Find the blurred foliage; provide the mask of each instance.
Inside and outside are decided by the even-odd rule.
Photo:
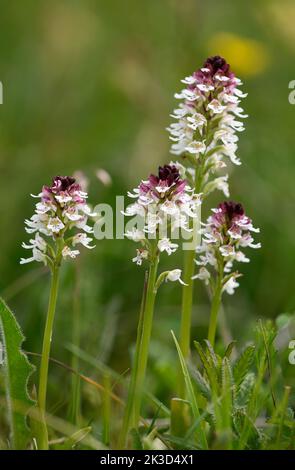
[[[294,43],[294,2],[290,0],[223,1],[179,0],[64,0],[13,2],[2,0],[0,20],[0,77],[4,90],[4,104],[0,106],[0,212],[1,220],[0,243],[0,292],[14,309],[27,337],[26,349],[40,352],[48,294],[48,275],[38,266],[20,266],[21,241],[27,239],[22,222],[34,212],[30,193],[36,194],[55,174],[70,174],[77,170],[83,171],[90,180],[90,200],[92,204],[107,202],[114,206],[116,195],[123,194],[163,163],[170,161],[168,136],[165,128],[170,122],[169,114],[175,105],[173,94],[181,88],[180,79],[200,66],[207,55],[226,53],[244,83],[244,90],[250,94],[244,103],[249,118],[240,140],[239,155],[244,164],[230,173],[231,196],[244,203],[256,226],[261,226],[262,249],[251,254],[252,262],[243,268],[244,276],[237,294],[225,301],[225,317],[232,336],[240,341],[247,339],[252,323],[261,316],[274,318],[283,312],[293,312],[295,304],[294,275],[295,256],[294,229],[295,197],[293,179],[295,175],[294,138],[295,107],[288,103],[288,83],[295,78]],[[129,365],[129,353],[134,342],[144,271],[131,263],[135,245],[126,240],[107,240],[97,243],[97,248],[81,258],[81,347],[90,354],[109,363],[121,374]],[[169,332],[172,327],[177,334],[179,321],[180,287],[166,284],[160,291],[156,310],[155,337],[151,357],[151,383],[161,398],[166,398],[174,372],[169,363],[170,354],[177,358]],[[67,346],[71,341],[74,269],[70,262],[63,269],[52,355],[70,364],[71,355]],[[67,405],[67,386],[60,388],[61,380],[70,385],[70,378],[64,369],[52,367],[50,384],[51,410],[58,411]],[[193,338],[201,338],[205,335],[209,308],[206,293],[200,285],[195,288],[198,307],[194,309]],[[104,168],[112,175],[113,185],[105,188],[95,175],[98,168]],[[166,261],[167,267],[177,267],[181,263],[181,253]],[[212,207],[222,196],[218,193],[209,203]],[[84,363],[80,367],[92,374],[91,366]],[[292,382],[292,372],[286,372]],[[286,353],[284,363],[288,370]]]

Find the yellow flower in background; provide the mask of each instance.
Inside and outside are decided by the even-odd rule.
[[[295,30],[294,25],[295,11],[295,7],[294,0],[275,0],[268,2],[263,17],[260,15],[262,21],[265,21],[265,12],[269,18],[270,22],[275,25],[276,29],[279,33],[284,39],[286,43],[289,47],[294,49],[295,41]]]
[[[267,67],[270,61],[270,56],[267,47],[262,43],[256,40],[241,37],[231,33],[221,32],[214,35],[209,41],[209,54],[218,54],[226,58],[237,75],[246,76],[254,76],[263,73]]]

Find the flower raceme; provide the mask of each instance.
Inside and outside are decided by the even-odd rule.
[[[177,166],[173,164],[169,164],[159,168],[158,175],[150,175],[147,181],[142,181],[133,193],[128,192],[128,196],[137,200],[128,207],[124,215],[131,216],[135,216],[137,227],[133,226],[131,230],[126,230],[125,236],[130,239],[141,244],[141,248],[137,249],[137,255],[132,259],[140,266],[144,260],[151,261],[154,255],[165,251],[169,256],[176,251],[178,247],[178,243],[173,243],[168,236],[168,231],[172,238],[179,229],[185,232],[191,232],[190,221],[198,217],[197,209],[201,202],[199,195],[194,194],[185,180],[181,179]],[[179,280],[180,276],[172,275],[167,277],[168,280]]]
[[[75,258],[79,253],[75,246],[82,244],[89,249],[93,248],[91,235],[93,230],[87,223],[89,216],[93,216],[90,207],[86,204],[87,194],[72,176],[56,176],[53,180],[51,186],[43,186],[42,191],[35,197],[41,200],[36,203],[35,212],[31,218],[25,221],[27,233],[36,235],[31,239],[29,244],[23,243],[22,247],[33,251],[30,258],[20,260],[21,264],[28,263],[33,261],[42,262],[51,268],[51,285],[43,339],[42,351],[39,376],[38,399],[38,411],[39,417],[36,427],[36,440],[38,449],[45,450],[49,448],[46,418],[46,405],[48,374],[48,368],[50,353],[50,348],[53,332],[53,328],[58,292],[60,266],[62,259]]]
[[[227,198],[229,193],[227,175],[219,177],[212,181],[208,182],[210,175],[215,174],[217,170],[227,166],[223,157],[228,157],[236,166],[241,163],[236,154],[238,137],[236,133],[244,130],[243,123],[236,118],[246,118],[240,105],[240,98],[247,96],[237,87],[243,83],[234,75],[224,58],[217,56],[207,58],[203,67],[181,81],[187,86],[180,92],[175,94],[175,98],[181,101],[178,108],[170,115],[177,121],[168,127],[170,138],[173,142],[171,149],[171,153],[180,157],[188,163],[188,173],[193,181],[198,179],[200,187],[197,189],[205,195],[216,189],[222,190]]]
[[[195,263],[201,267],[198,273],[194,278],[198,278],[211,285],[214,291],[214,282],[210,271],[214,270],[216,276],[221,284],[222,291],[226,291],[229,294],[233,294],[235,288],[239,285],[236,279],[241,275],[237,272],[232,272],[233,262],[249,262],[249,258],[247,258],[241,249],[248,247],[256,249],[261,247],[261,243],[254,243],[251,232],[259,233],[259,229],[253,227],[251,219],[245,215],[244,210],[241,204],[230,201],[225,201],[213,210],[213,214],[208,219],[201,230],[203,236],[202,243],[197,250],[199,257]]]
[[[161,284],[167,281],[184,283],[181,277],[182,273],[181,269],[175,269],[158,274],[158,267],[161,253],[166,252],[169,256],[177,250],[178,244],[170,240],[175,237],[175,232],[181,229],[186,232],[191,232],[192,221],[198,219],[198,206],[200,206],[200,197],[193,192],[181,175],[177,166],[172,163],[159,168],[158,175],[150,175],[147,181],[142,181],[134,191],[128,193],[129,197],[134,198],[134,203],[128,206],[124,215],[133,216],[135,220],[130,220],[127,225],[125,236],[134,241],[141,244],[133,261],[140,265],[145,261],[149,264],[143,292],[142,304],[137,331],[137,336],[134,360],[129,386],[127,400],[120,437],[119,448],[125,448],[130,430],[137,427],[140,419],[145,376],[148,358],[153,321],[155,298]]]
[[[51,186],[43,186],[41,193],[32,197],[40,198],[35,207],[35,212],[31,218],[25,221],[26,228],[24,229],[30,234],[35,234],[35,237],[31,239],[29,244],[23,243],[22,247],[26,249],[32,250],[32,257],[26,259],[22,258],[20,262],[22,264],[34,261],[42,262],[46,265],[52,266],[56,259],[57,255],[61,258],[74,258],[79,254],[79,250],[75,249],[77,245],[82,245],[90,249],[94,247],[91,243],[93,230],[87,223],[88,217],[94,216],[86,202],[87,197],[87,193],[82,191],[81,187],[74,178],[67,176],[56,176],[53,180]],[[78,229],[78,233],[70,234],[66,240],[65,235],[73,229]],[[49,242],[50,238],[57,245],[57,249]]]

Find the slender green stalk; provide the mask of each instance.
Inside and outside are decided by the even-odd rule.
[[[75,347],[80,348],[80,313],[81,309],[80,300],[81,264],[81,260],[79,257],[75,266],[75,288],[73,298],[73,313],[72,336],[72,343]],[[81,388],[81,382],[80,378],[78,374],[73,374],[72,379],[72,395],[70,404],[69,415],[70,419],[73,424],[79,424],[80,416]],[[71,366],[77,373],[79,369],[79,360],[78,355],[72,354]]]
[[[47,392],[48,370],[50,350],[53,326],[55,314],[59,277],[59,267],[56,263],[52,270],[51,286],[46,323],[44,332],[41,363],[40,368],[38,398],[38,405],[40,413],[40,424],[37,438],[38,450],[48,450],[48,435],[45,416],[46,412],[46,396]]]
[[[109,446],[110,440],[110,433],[111,411],[111,384],[110,377],[108,373],[106,373],[103,378],[103,382],[104,388],[102,408],[103,420],[103,433],[102,431],[103,439],[102,437],[103,443],[107,446]]]
[[[182,302],[181,315],[180,336],[180,340],[179,342],[182,354],[185,359],[189,358],[190,351],[191,329],[191,323],[193,300],[193,293],[194,281],[192,280],[195,270],[195,249],[184,251],[183,278],[184,284],[182,288]],[[201,165],[198,172],[196,173],[195,186],[195,192],[199,193],[202,186],[203,165]],[[181,373],[180,372],[179,389],[178,391],[181,398],[185,398],[185,382]]]
[[[214,349],[217,325],[218,313],[220,308],[221,300],[221,293],[222,289],[220,280],[218,278],[212,301],[210,317],[208,335],[208,339]]]
[[[129,385],[126,405],[124,414],[123,423],[120,434],[118,446],[121,450],[125,446],[127,439],[129,429],[131,420],[132,409],[133,403],[133,398],[131,392],[135,387],[136,373],[138,366],[138,357],[140,346],[142,331],[143,319],[145,304],[146,295],[147,289],[147,285],[148,273],[146,272],[145,278],[142,298],[140,312],[137,329],[137,335],[135,351],[134,359],[131,374]]]
[[[142,394],[147,364],[151,334],[152,330],[155,297],[156,297],[155,285],[157,277],[158,258],[151,263],[147,287],[146,301],[143,320],[143,327],[142,331],[137,374],[137,389],[134,398],[134,408],[133,425],[137,426],[139,420],[142,398]]]
[[[277,430],[276,443],[276,449],[280,451],[284,421],[286,416],[286,412],[288,405],[289,398],[291,389],[289,386],[285,386],[284,393],[282,400],[280,404],[278,412],[276,409],[275,419],[279,414],[279,422]]]
[[[128,392],[127,401],[119,443],[119,447],[122,448],[126,446],[129,430],[134,427],[136,428],[138,425],[142,400],[144,380],[146,371],[151,333],[153,321],[154,305],[156,293],[155,286],[157,278],[158,258],[157,254],[154,259],[151,261],[148,276],[146,287],[144,290],[142,308],[138,325],[136,346],[134,362]]]
[[[195,264],[194,260],[195,258],[195,252],[192,250],[187,250],[184,254],[184,261],[183,280],[185,284],[182,288],[182,311],[181,315],[180,336],[180,342],[179,342],[182,353],[185,359],[189,358],[190,348],[190,344],[191,318],[192,314],[193,294],[193,282],[191,278],[194,274]],[[184,398],[185,390],[185,383],[181,372],[181,377],[179,383],[179,394],[181,398]]]

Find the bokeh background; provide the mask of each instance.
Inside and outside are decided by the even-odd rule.
[[[254,2],[219,0],[63,0],[14,2],[2,0],[0,19],[0,77],[4,90],[4,102],[0,107],[0,292],[15,311],[27,338],[25,349],[40,352],[49,286],[48,272],[36,265],[19,266],[19,258],[24,255],[20,242],[28,239],[23,221],[32,214],[34,201],[29,193],[36,194],[55,174],[72,174],[79,169],[89,178],[90,203],[106,202],[114,206],[116,195],[124,194],[159,165],[169,161],[169,139],[165,129],[170,123],[169,115],[175,104],[173,94],[181,88],[180,79],[199,67],[208,55],[223,54],[244,83],[244,90],[250,94],[243,103],[249,118],[240,139],[239,156],[244,164],[230,170],[231,197],[243,202],[255,225],[261,228],[262,249],[251,253],[252,263],[242,266],[244,276],[236,295],[225,299],[226,332],[241,342],[249,340],[256,320],[261,317],[275,318],[283,313],[292,315],[295,304],[294,272],[295,260],[295,162],[294,139],[295,107],[288,102],[288,83],[295,78],[295,4],[293,0],[258,0]],[[73,296],[78,271],[80,278],[81,349],[92,357],[107,363],[121,374],[128,366],[135,335],[144,271],[131,262],[136,245],[126,240],[107,240],[97,243],[96,250],[83,254],[77,268],[71,263],[64,265],[55,328],[52,356],[71,363],[72,323],[78,296]],[[169,329],[179,330],[181,288],[171,283],[162,287],[158,298],[150,366],[151,389],[163,397],[175,376],[176,358]],[[70,380],[67,371],[51,367],[52,412],[66,405]],[[206,332],[209,309],[207,297],[202,285],[196,285],[196,303],[193,318],[193,337],[202,338]],[[163,256],[162,267],[179,267],[182,257],[178,254],[170,258]],[[95,174],[101,167],[111,175],[112,185],[104,186]],[[206,203],[205,213],[224,196],[217,194]],[[81,361],[80,369],[91,374],[95,373],[89,361]],[[95,403],[94,392],[86,387],[83,392]],[[294,366],[288,372],[290,382],[294,374]]]

